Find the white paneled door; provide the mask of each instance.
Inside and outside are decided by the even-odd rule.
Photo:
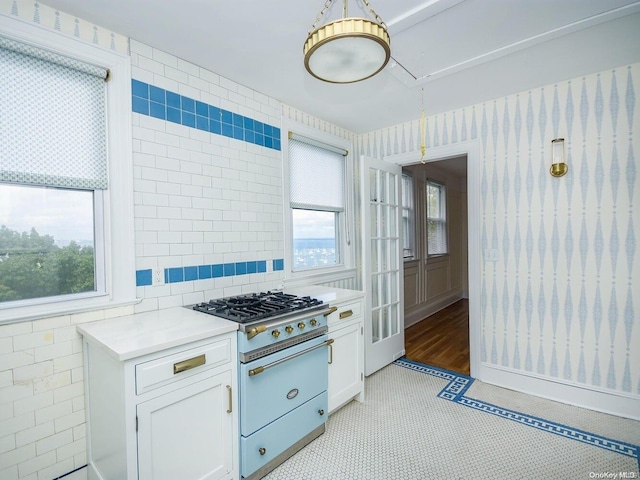
[[[362,194],[363,274],[363,284],[366,291],[365,326],[365,375],[369,375],[404,355],[403,269],[401,231],[401,166],[362,156],[361,161]]]

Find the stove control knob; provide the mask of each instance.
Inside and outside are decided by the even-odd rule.
[[[291,333],[293,332],[294,328],[292,326],[288,325],[285,329],[286,333],[290,334]]]
[[[317,326],[318,323],[316,319],[315,318],[310,320],[310,325],[314,327]]]
[[[276,329],[272,331],[272,336],[277,339],[278,338],[280,334],[279,330]]]
[[[305,324],[304,322],[300,322],[299,324],[298,322],[298,327],[301,331],[302,330],[305,328]]]

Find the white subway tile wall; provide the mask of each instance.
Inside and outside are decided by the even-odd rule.
[[[284,257],[282,179],[282,163],[280,151],[280,103],[254,91],[199,67],[131,39],[133,90],[134,185],[135,201],[137,295],[144,300],[134,308],[138,312],[193,303],[207,299],[274,288],[284,280],[278,261]],[[164,273],[165,285],[152,286],[151,271],[159,267]]]
[[[130,306],[101,311],[63,316],[0,326],[0,479],[35,479],[50,480],[86,465],[86,440],[82,340],[76,329],[77,324],[90,321],[132,314],[134,309]]]

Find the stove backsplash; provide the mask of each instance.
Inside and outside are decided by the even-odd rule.
[[[137,41],[131,40],[135,219],[137,297],[143,299],[135,308],[136,312],[196,303],[215,298],[276,289],[284,284],[285,250],[283,214],[282,152],[279,139],[282,116],[352,140],[354,134],[313,118],[264,95]],[[337,286],[347,288],[356,286],[342,281]]]

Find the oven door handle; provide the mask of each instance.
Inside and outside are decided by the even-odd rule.
[[[334,343],[334,339],[329,339],[324,342],[320,344],[301,351],[266,365],[257,367],[248,371],[248,376],[254,376],[259,374],[270,368],[274,367],[287,361],[291,360],[315,350],[323,347],[332,345]]]

